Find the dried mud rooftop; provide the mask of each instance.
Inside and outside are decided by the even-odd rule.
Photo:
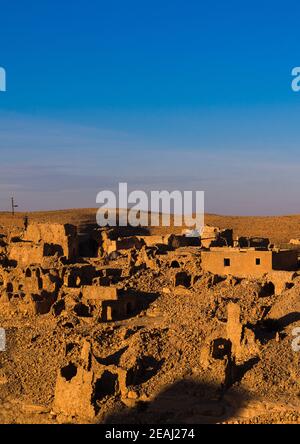
[[[204,270],[201,261],[201,246],[180,245],[181,228],[156,228],[144,233],[122,236],[95,230],[95,209],[29,213],[29,227],[24,233],[24,214],[0,213],[0,327],[6,330],[7,350],[0,352],[0,423],[164,423],[300,423],[300,385],[299,352],[292,350],[293,329],[300,326],[300,270],[268,272],[254,278],[215,274]],[[300,215],[274,217],[246,217],[206,215],[205,223],[223,229],[232,228],[235,236],[268,238],[275,245],[287,245],[290,239],[300,239]],[[76,226],[82,243],[78,248],[76,232],[69,225]],[[169,233],[178,234],[171,247]]]

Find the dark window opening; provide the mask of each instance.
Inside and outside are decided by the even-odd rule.
[[[8,283],[7,286],[7,291],[8,293],[12,293],[13,291],[13,287],[12,283]]]
[[[220,359],[220,360],[225,358],[225,356],[230,356],[231,354],[231,341],[224,338],[217,338],[211,342],[211,349],[212,357],[215,359]]]
[[[171,268],[180,268],[180,265],[178,261],[175,260],[171,262]]]
[[[94,388],[92,397],[92,401],[96,408],[96,411],[99,411],[100,407],[97,405],[97,401],[101,401],[105,397],[113,396],[119,391],[118,379],[117,375],[112,373],[108,371],[104,371],[100,378],[96,380]]]
[[[259,296],[264,297],[271,296],[275,294],[275,287],[273,283],[271,282],[266,282],[262,287],[259,293]]]
[[[261,263],[260,258],[256,258],[256,265],[260,265]]]
[[[228,258],[224,258],[224,264],[225,268],[226,266],[230,266],[230,259]]]
[[[77,372],[77,368],[74,363],[69,363],[69,364],[61,369],[61,375],[66,381],[70,381],[76,376]]]

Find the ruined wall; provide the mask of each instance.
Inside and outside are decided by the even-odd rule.
[[[98,274],[94,266],[88,264],[86,265],[77,265],[75,266],[64,267],[62,274],[63,274],[64,285],[68,287],[75,288],[81,287],[83,285],[92,285],[94,279]]]
[[[106,238],[103,239],[102,248],[104,253],[109,254],[110,254],[116,251],[124,250],[128,250],[133,248],[140,249],[144,243],[142,240],[134,236],[135,237],[129,237],[116,240],[113,240]]]
[[[201,245],[205,248],[221,246],[233,246],[233,229],[225,229],[221,230],[220,228],[208,225],[203,227],[201,234]]]
[[[25,266],[35,264],[41,264],[44,254],[44,244],[35,244],[28,242],[18,242],[11,244],[9,250],[9,254],[8,256],[11,261],[15,261],[20,266]]]
[[[137,306],[137,300],[135,296],[131,294],[124,294],[119,300],[115,301],[103,301],[102,306],[101,321],[113,321],[124,318],[124,317],[129,316],[136,310]]]
[[[169,244],[170,248],[174,249],[182,247],[195,246],[201,246],[200,237],[192,237],[175,235],[171,235],[169,239]]]
[[[44,314],[49,312],[56,300],[61,282],[58,270],[44,270],[39,267],[34,267],[20,268],[12,268],[9,272],[4,270],[1,272],[0,294],[2,294],[6,297],[1,298],[0,302],[8,302],[18,310],[21,312],[35,314]]]
[[[270,243],[269,238],[249,237],[238,237],[238,240],[237,240],[239,248],[249,248],[247,247],[262,248],[267,249]]]
[[[115,287],[98,286],[84,286],[82,289],[82,303],[86,305],[89,309],[90,314],[98,316],[101,321],[110,321],[120,319],[133,313],[136,309],[138,305],[137,297],[134,293],[126,292]]]
[[[57,252],[61,251],[61,255],[65,256],[69,259],[75,258],[78,253],[78,246],[77,231],[75,226],[67,224],[39,224],[31,223],[28,227],[24,234],[23,239],[26,241],[30,241],[37,244],[42,243],[47,244],[49,253],[45,255],[51,255],[51,250],[49,246],[57,246]]]
[[[96,300],[117,300],[119,296],[120,291],[115,287],[101,286],[83,286],[82,289],[82,293],[83,301]]]
[[[291,271],[283,271],[278,270],[270,272],[267,276],[266,274],[266,280],[267,282],[271,282],[274,286],[274,293],[277,295],[281,294],[283,291],[293,286],[293,280],[297,275],[295,272]]]
[[[159,235],[150,235],[148,236],[138,236],[138,239],[142,241],[148,247],[154,246],[157,245],[168,245],[170,235],[165,236]]]

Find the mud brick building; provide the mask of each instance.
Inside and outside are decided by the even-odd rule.
[[[201,251],[201,264],[203,269],[212,273],[222,275],[233,275],[238,277],[253,276],[260,276],[273,270],[282,270],[291,271],[297,269],[298,261],[298,255],[297,251],[291,250],[265,250],[253,248],[242,249],[238,248],[223,248],[213,247],[208,251]]]

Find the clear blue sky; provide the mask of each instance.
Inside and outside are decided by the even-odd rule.
[[[300,64],[299,2],[242,1],[130,1],[56,1],[18,1],[0,3],[0,65],[7,71],[7,93],[0,93],[0,210],[9,209],[9,197],[14,194],[22,210],[95,206],[95,195],[103,188],[113,189],[119,181],[127,181],[132,189],[197,189],[206,191],[206,211],[231,214],[269,214],[300,213],[300,163],[298,154],[300,143],[300,94],[291,90],[291,69]]]

